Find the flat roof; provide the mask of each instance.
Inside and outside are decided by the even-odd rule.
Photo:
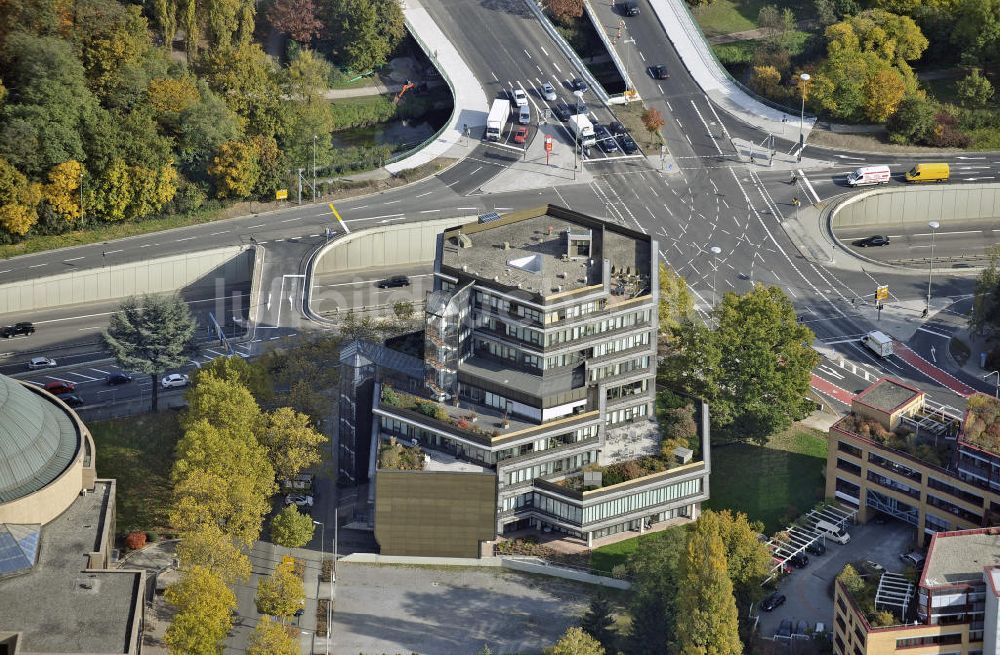
[[[982,583],[984,568],[1000,565],[1000,527],[952,532],[941,532],[933,535],[931,544],[921,580],[923,586],[932,587],[972,582]]]
[[[864,390],[856,396],[854,400],[870,407],[890,413],[920,396],[924,395],[923,391],[892,378],[883,378]]]
[[[86,571],[89,554],[98,549],[105,520],[110,520],[109,507],[113,485],[112,481],[97,481],[94,492],[77,498],[63,514],[43,527],[38,562],[28,573],[0,580],[0,614],[4,628],[22,632],[24,650],[32,652],[68,653],[126,653],[131,640],[134,615],[140,609],[142,572],[123,570]]]

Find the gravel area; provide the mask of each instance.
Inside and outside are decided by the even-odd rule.
[[[493,568],[381,566],[342,563],[338,564],[332,645],[337,653],[447,655],[476,655],[486,643],[496,655],[540,653],[543,648],[555,642],[568,627],[575,625],[586,610],[592,590],[589,586],[547,576],[537,576]]]

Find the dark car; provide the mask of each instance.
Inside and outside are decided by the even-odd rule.
[[[26,336],[34,333],[35,329],[32,323],[28,322],[20,322],[10,326],[6,326],[0,329],[0,337],[9,338],[16,336]]]
[[[586,116],[589,112],[589,109],[586,103],[581,100],[574,98],[578,102],[571,102],[569,106],[570,108],[570,115],[582,115]]]
[[[75,384],[71,382],[57,380],[46,383],[43,388],[50,393],[57,395],[73,394],[75,390]]]
[[[826,546],[820,541],[814,541],[808,545],[805,549],[807,553],[818,556],[825,554],[826,550]]]
[[[560,121],[568,121],[573,114],[571,108],[561,99],[557,100],[553,108],[553,112]]]
[[[878,235],[874,235],[869,237],[855,241],[853,245],[860,247],[876,247],[885,246],[890,244],[890,240],[888,236]]]
[[[381,289],[390,288],[395,288],[409,286],[410,284],[408,277],[401,275],[395,275],[378,282],[376,286]]]
[[[790,639],[794,628],[793,621],[786,619],[781,621],[778,629],[773,636],[776,638],[781,638]]]
[[[79,395],[71,394],[67,395],[60,396],[60,399],[70,407],[78,407],[83,405],[84,403],[83,399]]]
[[[622,135],[619,139],[622,149],[625,154],[631,155],[637,153],[639,149],[635,141],[631,137],[627,135]]]
[[[658,80],[664,80],[669,79],[670,76],[666,66],[662,65],[653,65],[648,67],[648,71],[651,77]]]
[[[581,91],[586,92],[589,90],[589,86],[586,81],[580,78],[574,78],[570,84],[572,90],[577,91]]]
[[[118,372],[120,373],[114,373],[108,376],[105,383],[109,386],[115,386],[125,384],[132,382],[133,377],[125,373]]]
[[[804,620],[799,619],[796,623],[795,629],[793,634],[802,636],[806,635],[809,628],[809,624]]]
[[[810,559],[805,554],[801,553],[797,553],[788,559],[788,563],[795,568],[801,569],[808,565]]]
[[[786,597],[778,592],[774,592],[767,597],[762,601],[760,606],[763,611],[770,612],[782,605],[786,601]]]
[[[617,4],[622,15],[629,16],[637,16],[640,12],[638,4],[635,0],[629,0]]]
[[[627,130],[619,121],[614,121],[608,124],[608,129],[613,136],[618,137],[623,136],[627,134]]]
[[[602,125],[597,125],[594,129],[597,143],[603,152],[608,153],[617,152],[619,149],[617,143],[607,128]]]

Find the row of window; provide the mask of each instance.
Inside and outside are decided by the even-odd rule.
[[[984,506],[984,499],[979,496],[932,477],[928,477],[928,487],[943,492],[980,507]]]
[[[602,299],[586,302],[561,309],[544,313],[540,311],[477,289],[474,299],[477,306],[488,308],[497,313],[504,312],[518,316],[535,323],[547,325],[601,311],[605,308],[606,301]]]
[[[598,452],[594,450],[564,458],[518,469],[507,471],[504,476],[505,484],[512,485],[532,480],[538,477],[555,473],[575,471],[598,459]]]
[[[680,499],[700,494],[702,490],[702,478],[696,479],[635,493],[630,495],[596,504],[585,508],[559,500],[538,492],[534,493],[532,500],[533,506],[547,513],[578,525],[583,525],[650,508]]]
[[[869,462],[907,478],[918,483],[922,482],[922,475],[916,470],[880,456],[874,453],[869,453],[868,458]]]
[[[909,486],[903,483],[879,474],[873,471],[868,471],[867,476],[868,480],[886,488],[909,496],[915,499],[920,499],[920,490]]]
[[[598,344],[593,347],[593,357],[600,357],[606,355],[629,350],[641,346],[650,344],[650,332],[644,331],[636,334],[629,335],[621,338]]]
[[[606,392],[608,401],[616,399],[644,393],[648,390],[648,379],[643,379],[637,381],[608,388]]]
[[[526,368],[540,370],[542,365],[542,358],[538,356],[526,353],[515,347],[491,340],[476,337],[473,342],[475,351],[479,354],[487,354],[493,357],[514,363]]]
[[[552,331],[545,335],[545,346],[554,346],[566,343],[611,331],[626,329],[639,324],[644,324],[650,321],[651,312],[650,308],[629,313],[564,329]]]
[[[650,356],[643,356],[628,360],[611,364],[601,367],[590,369],[589,374],[589,378],[590,382],[597,382],[608,377],[612,377],[627,374],[633,371],[644,370],[649,368],[650,360]]]
[[[961,633],[948,634],[897,639],[896,644],[896,649],[908,648],[912,648],[924,646],[962,644],[962,637]]]
[[[630,421],[634,419],[644,417],[648,415],[648,408],[646,404],[639,405],[613,410],[606,412],[606,424],[610,426]]]
[[[862,450],[859,448],[853,445],[843,441],[838,441],[838,451],[844,452],[853,456],[860,459],[862,456]]]
[[[970,512],[950,502],[933,495],[927,494],[927,504],[938,508],[971,523],[980,524],[982,517],[972,512]]]

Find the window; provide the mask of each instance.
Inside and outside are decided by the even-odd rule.
[[[922,479],[922,475],[917,471],[911,468],[880,456],[874,453],[868,453],[868,461],[880,467],[919,483]]]
[[[966,521],[979,524],[983,518],[979,515],[968,511],[952,503],[933,495],[928,494],[927,499],[928,504],[943,510]]]
[[[636,405],[636,406],[613,410],[606,413],[606,423],[608,426],[633,420],[635,418],[643,417],[647,415],[648,409],[646,404]]]
[[[860,477],[861,473],[861,467],[856,464],[847,461],[841,458],[837,458],[837,468],[848,472]]]
[[[586,524],[634,512],[665,503],[699,494],[702,490],[702,479],[698,478],[675,484],[632,494],[585,508],[583,512],[583,520]]]
[[[849,454],[861,459],[862,453],[861,449],[854,446],[843,441],[838,441],[838,450]]]
[[[923,646],[942,645],[961,644],[962,636],[959,632],[958,634],[950,634],[920,637],[896,639],[896,649],[907,648],[913,648]]]
[[[886,488],[909,496],[918,499],[920,498],[920,490],[903,483],[879,474],[872,471],[868,471],[867,478],[868,480]]]
[[[984,502],[984,498],[966,491],[933,477],[928,477],[928,487],[934,489],[941,491],[982,508]]]

